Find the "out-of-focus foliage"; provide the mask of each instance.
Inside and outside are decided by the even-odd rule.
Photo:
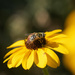
[[[68,55],[64,55],[63,57],[63,61],[66,68],[70,70],[73,74],[74,75],[75,75],[75,10],[71,12],[67,18],[65,24],[65,28],[64,32],[68,37],[67,41],[66,39],[65,42],[65,43],[69,51],[69,54]]]
[[[8,1],[6,5],[7,6],[8,4],[9,8],[8,10],[8,7],[3,10],[7,13],[9,12],[10,14],[8,17],[7,21],[6,22],[6,27],[8,31],[8,34],[9,32],[11,38],[14,40],[14,39],[19,37],[28,32],[28,33],[31,32],[29,33],[36,31],[43,31],[56,29],[61,28],[61,27],[63,24],[64,19],[66,16],[66,15],[72,8],[71,0],[61,0],[63,1],[57,0],[58,1],[54,0],[31,0],[33,1],[29,0],[21,1],[21,4],[20,1],[20,0],[19,1],[19,2],[17,1],[11,1],[12,3],[12,5],[11,4],[9,0]],[[7,15],[9,14],[5,14],[3,15]],[[25,2],[25,6],[24,4]],[[12,10],[11,9],[12,6]],[[20,31],[17,31],[18,30]]]

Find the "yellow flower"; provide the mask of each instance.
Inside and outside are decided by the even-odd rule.
[[[68,37],[68,39],[64,41],[64,43],[68,49],[69,50],[69,54],[68,55],[64,55],[63,58],[63,62],[66,68],[68,69],[75,75],[75,10],[73,10],[69,15],[66,20],[65,25],[65,29],[63,33],[67,35]]]
[[[8,61],[7,64],[8,68],[11,68],[20,66],[22,63],[22,66],[25,70],[30,69],[33,64],[34,63],[35,63],[37,67],[42,68],[46,67],[46,65],[51,66],[49,67],[57,68],[60,64],[59,58],[58,57],[54,51],[52,50],[54,50],[61,53],[66,54],[68,53],[67,49],[60,43],[56,42],[56,40],[61,39],[65,37],[67,37],[63,34],[59,33],[59,32],[63,31],[59,29],[49,32],[41,33],[33,33],[28,36],[28,38],[24,40],[20,40],[14,43],[8,47],[7,48],[7,49],[11,48],[15,48],[13,49],[7,53],[7,54],[3,57],[7,59],[4,60],[3,64],[4,63],[7,61]],[[9,58],[6,58],[7,56]]]

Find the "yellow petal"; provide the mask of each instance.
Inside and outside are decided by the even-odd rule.
[[[4,57],[5,58],[11,54],[18,51],[22,49],[22,47],[17,48],[13,49],[7,53]]]
[[[54,39],[51,41],[55,42],[60,43],[65,45],[65,42],[69,41],[68,40],[68,38],[57,38],[59,39]]]
[[[47,62],[47,58],[45,52],[41,49],[39,49],[35,52],[38,53],[34,55],[37,55],[33,57],[37,58],[35,61],[35,63],[38,67],[43,68],[46,66]],[[37,61],[36,62],[36,60],[37,60]]]
[[[8,61],[7,65],[9,69],[13,67],[12,64],[12,58]]]
[[[50,55],[46,54],[47,56],[47,65],[53,68],[57,68],[59,66],[58,63],[51,58]]]
[[[33,63],[34,59],[34,50],[30,51],[28,51],[24,57],[22,62],[22,66],[25,70],[30,69]]]
[[[34,50],[33,50],[27,60],[27,68],[30,69],[34,61]]]
[[[3,61],[4,64],[6,62],[14,56],[14,54],[12,55]]]
[[[48,37],[54,35],[55,33],[62,32],[62,30],[60,29],[56,29],[58,30],[54,30],[50,32],[45,32],[47,38]]]
[[[22,53],[26,51],[24,47],[22,48],[24,49],[17,51],[19,52],[16,52],[11,55],[6,59],[2,62],[4,63],[10,59],[12,58],[19,53]]]
[[[25,54],[20,54],[16,56],[15,57],[14,55],[15,59],[11,60],[15,62],[13,63],[12,61],[13,66],[13,67],[17,67],[20,66],[21,62],[22,63],[23,58]],[[14,61],[14,60],[15,60],[16,61]]]
[[[3,61],[3,63],[7,62],[9,60],[13,57],[14,57],[15,53],[11,55]]]
[[[54,61],[54,63],[55,61],[58,67],[60,64],[59,58],[58,57],[53,51],[48,48],[44,48],[45,53],[47,54],[49,58],[51,57]],[[49,60],[51,59],[46,58]]]
[[[64,45],[58,44],[60,45],[56,48],[51,48],[54,50],[63,54],[68,54],[70,52],[67,50],[68,49],[63,46]]]
[[[51,48],[57,47],[60,45],[56,42],[47,40],[46,41],[46,46],[53,47]]]
[[[24,40],[20,40],[14,43],[8,47],[7,46],[7,50],[9,48],[17,47],[26,45],[25,44],[25,41]]]
[[[37,65],[39,61],[38,59],[37,50],[35,50],[34,53],[34,61]]]
[[[48,39],[53,40],[55,40],[63,38],[64,38],[68,37],[64,34],[57,34],[57,35],[51,38]]]
[[[14,67],[18,67],[22,62],[24,56],[27,51],[26,51],[22,49],[22,50],[19,51],[15,53],[15,54],[12,59],[13,68]]]

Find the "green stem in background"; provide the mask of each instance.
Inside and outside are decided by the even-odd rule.
[[[46,67],[42,69],[44,74],[45,75],[49,75],[49,73],[47,67]]]

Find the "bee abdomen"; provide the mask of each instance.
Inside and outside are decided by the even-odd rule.
[[[40,38],[31,42],[27,41],[25,43],[27,48],[30,49],[34,49],[35,51],[35,49],[43,47],[44,44],[45,46],[46,42],[45,38]]]

